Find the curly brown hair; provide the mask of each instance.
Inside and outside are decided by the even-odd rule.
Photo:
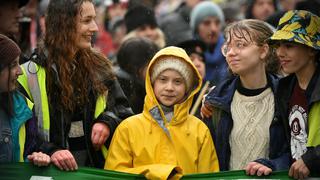
[[[254,19],[245,19],[247,20],[243,20],[235,22],[234,22],[227,26],[225,30],[225,36],[231,38],[227,39],[226,37],[227,41],[231,41],[232,36],[234,36],[241,39],[245,39],[248,42],[253,42],[260,46],[267,44],[268,39],[272,36],[273,32],[271,25],[268,24],[263,21]],[[266,71],[271,73],[278,74],[280,70],[280,66],[277,55],[272,47],[269,47],[269,51],[265,59],[264,58],[266,65]]]
[[[48,52],[46,65],[48,85],[48,93],[57,90],[53,89],[54,81],[55,70],[51,67],[56,65],[56,69],[60,83],[60,101],[64,108],[73,111],[77,103],[84,104],[88,101],[90,88],[95,95],[101,94],[105,95],[108,91],[107,82],[115,79],[115,77],[111,63],[105,56],[92,49],[76,49],[77,17],[82,12],[81,5],[85,2],[92,2],[92,0],[55,0],[49,3],[46,20],[46,31],[43,43],[43,45]],[[77,96],[75,100],[75,95]]]

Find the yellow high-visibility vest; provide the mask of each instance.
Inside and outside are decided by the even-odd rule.
[[[20,77],[19,75],[18,81],[23,87],[34,104],[36,104],[35,108],[35,112],[38,119],[38,126],[39,134],[43,137],[45,141],[50,142],[50,119],[48,99],[46,88],[46,72],[44,68],[31,61],[29,61],[21,65],[23,73]],[[95,109],[94,118],[97,118],[100,114],[104,112],[107,104],[106,97],[101,95],[97,99]],[[104,145],[101,149],[104,157],[106,158],[107,154],[107,149]]]

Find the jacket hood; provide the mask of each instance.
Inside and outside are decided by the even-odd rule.
[[[192,68],[194,73],[194,85],[191,90],[188,94],[188,96],[182,103],[174,105],[174,112],[173,117],[170,124],[175,125],[173,124],[178,124],[186,120],[188,115],[189,115],[189,111],[192,105],[194,95],[199,91],[202,85],[202,80],[201,76],[185,51],[181,48],[171,46],[162,49],[158,51],[150,62],[146,74],[146,80],[145,82],[146,94],[143,113],[147,119],[154,119],[151,112],[159,112],[161,116],[163,121],[167,122],[162,109],[154,93],[153,88],[151,81],[150,74],[151,76],[151,70],[154,64],[158,61],[160,57],[165,56],[173,56],[178,58],[184,61],[189,64]]]

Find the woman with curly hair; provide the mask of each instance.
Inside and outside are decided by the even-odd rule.
[[[98,30],[95,20],[96,16],[94,6],[91,0],[56,0],[50,2],[47,13],[46,22],[46,33],[44,38],[29,61],[23,65],[23,76],[18,80],[24,89],[26,94],[34,101],[36,109],[37,117],[39,117],[38,128],[45,140],[50,141],[50,146],[47,146],[52,162],[61,169],[66,170],[75,170],[79,166],[90,166],[99,168],[103,167],[105,159],[107,146],[117,125],[125,118],[132,114],[131,109],[113,73],[111,63],[101,54],[93,50],[91,44],[93,34]]]

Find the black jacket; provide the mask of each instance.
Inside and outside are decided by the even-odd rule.
[[[139,79],[134,77],[127,72],[120,68],[116,71],[116,75],[119,81],[120,85],[128,99],[129,103],[132,108],[133,112],[136,114],[142,113],[144,105],[144,99],[146,95],[146,93],[144,81],[140,80]]]
[[[278,88],[279,105],[279,109],[281,113],[281,118],[285,128],[288,141],[290,142],[290,129],[288,120],[289,114],[289,105],[291,96],[293,92],[294,87],[297,82],[297,77],[293,74],[280,80]],[[318,67],[311,80],[306,90],[306,94],[308,106],[309,113],[311,109],[313,104],[320,101],[320,67]],[[320,163],[320,144],[315,147],[308,147],[306,153],[302,155],[302,159],[308,168],[312,173],[319,171]],[[320,121],[320,115],[319,113],[316,120]],[[308,113],[308,122],[310,117]]]

